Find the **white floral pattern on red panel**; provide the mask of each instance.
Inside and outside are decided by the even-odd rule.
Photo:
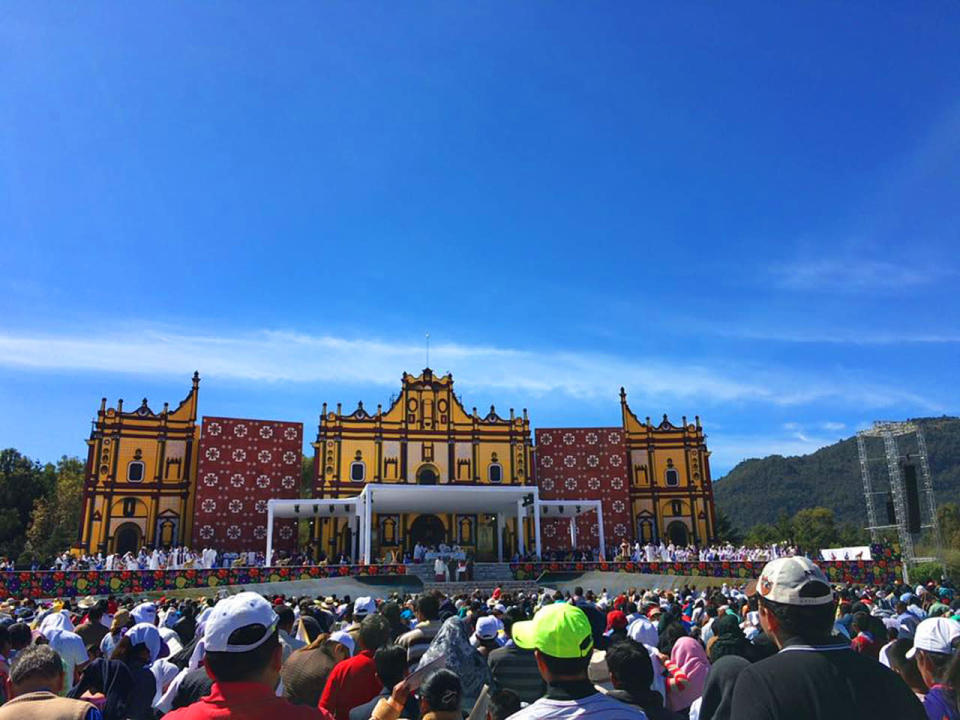
[[[202,510],[207,513],[212,513],[216,511],[217,506],[215,500],[211,498],[207,498],[202,501],[201,506]]]
[[[548,445],[552,444],[553,439],[551,434],[546,432],[542,433],[537,433],[537,445]]]
[[[264,515],[267,501],[272,498],[296,498],[297,478],[280,459],[293,455],[295,464],[302,451],[302,424],[213,418],[204,419],[201,429],[200,464],[198,475],[202,480],[197,486],[194,545],[214,545],[221,550],[231,552],[264,550],[262,541],[266,534]],[[296,520],[278,519],[275,523],[276,549],[289,551],[294,548]],[[218,431],[209,432],[214,425]],[[230,482],[220,483],[221,478]],[[216,504],[205,503],[209,499]]]
[[[288,451],[283,454],[283,462],[286,464],[294,464],[297,459],[297,454],[291,451]]]
[[[537,474],[541,498],[547,500],[600,500],[602,504],[604,525],[608,530],[607,544],[613,543],[608,533],[618,527],[624,528],[628,539],[633,540],[632,530],[634,523],[631,516],[628,490],[620,468],[626,460],[626,450],[622,443],[622,432],[615,428],[560,429],[552,428],[537,432],[536,444]],[[542,522],[545,549],[569,548],[570,544],[569,519],[556,519],[544,518]],[[577,537],[587,546],[597,546],[597,519],[595,513],[588,512],[576,518]],[[549,468],[564,467],[564,478],[557,484],[551,476]],[[563,437],[563,443],[557,446],[544,441],[546,437]]]

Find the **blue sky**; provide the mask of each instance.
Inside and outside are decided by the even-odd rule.
[[[185,394],[194,368],[202,372],[201,413],[304,421],[311,440],[321,403],[387,402],[403,373],[424,367],[423,333],[431,332],[433,369],[453,372],[466,406],[529,407],[534,426],[617,424],[620,384],[638,415],[702,416],[718,476],[744,457],[809,452],[875,419],[957,413],[960,339],[960,202],[960,8],[950,3],[770,3],[364,2],[58,4],[6,2],[0,13],[0,443],[45,460],[80,453],[100,397],[175,403]]]

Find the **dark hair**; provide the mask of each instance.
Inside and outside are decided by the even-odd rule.
[[[375,651],[374,660],[377,674],[386,690],[390,690],[403,679],[408,668],[408,662],[406,649],[394,644],[384,646]]]
[[[17,649],[26,647],[31,644],[32,639],[32,632],[30,628],[26,623],[19,622],[13,624],[8,627],[9,638],[12,646]]]
[[[913,646],[913,640],[904,638],[895,640],[890,646],[887,653],[891,668],[903,678],[911,688],[923,687],[925,684],[917,666],[916,657],[906,659],[906,654]],[[953,665],[950,672],[954,670]]]
[[[48,645],[34,645],[26,648],[18,653],[13,663],[9,676],[11,683],[18,685],[32,678],[38,678],[42,679],[55,678],[64,672],[62,660],[59,654]]]
[[[432,594],[425,594],[418,599],[417,604],[417,612],[426,620],[432,621],[437,619],[439,608],[439,600]]]
[[[10,645],[11,643],[9,631],[8,626],[0,625],[0,649],[5,645]]]
[[[950,669],[951,663],[955,658],[957,654],[948,654],[929,651],[918,648],[918,652],[922,652],[924,656],[930,661],[933,666],[932,676],[936,683],[943,683],[948,673],[948,669]]]
[[[583,658],[559,658],[548,655],[541,651],[539,654],[550,673],[554,675],[565,676],[577,676],[586,674],[590,659],[590,654]]]
[[[134,645],[128,636],[124,636],[120,640],[110,655],[110,660],[117,660],[127,664],[140,660],[145,663],[149,661],[150,650],[145,644],[141,643]]]
[[[279,605],[274,607],[274,611],[278,618],[278,625],[284,627],[292,626],[295,618],[293,609],[285,605]]]
[[[512,633],[512,626],[517,622],[527,621],[527,616],[523,609],[516,606],[514,606],[507,609],[502,618],[503,627],[506,634]]]
[[[270,637],[258,647],[246,652],[206,652],[205,662],[216,679],[221,682],[240,682],[252,680],[267,667],[279,642],[278,630],[274,630]],[[262,624],[254,624],[237,629],[227,638],[230,645],[249,645],[261,639],[267,630]]]
[[[504,720],[517,712],[521,709],[521,700],[517,693],[512,690],[506,689],[502,689],[491,694],[488,708],[491,720]]]
[[[674,620],[667,623],[660,632],[658,642],[658,650],[664,654],[669,655],[673,647],[677,640],[688,635],[687,631],[680,621]]]
[[[648,690],[654,679],[653,665],[648,652],[640,643],[628,638],[614,643],[606,650],[606,661],[609,671],[617,676],[618,681],[628,690],[632,692],[642,692]]]
[[[858,611],[853,614],[852,621],[857,630],[863,632],[869,632],[870,628],[870,617],[868,613],[864,611]]]
[[[365,650],[375,651],[385,645],[390,641],[390,630],[388,621],[383,616],[375,614],[371,614],[361,620],[358,636],[360,643]]]
[[[806,641],[822,642],[830,637],[834,623],[835,611],[835,603],[831,602],[817,605],[790,605],[774,602],[762,597],[759,603],[776,617],[778,624],[785,635],[798,637]]]
[[[420,688],[419,695],[431,711],[451,711],[460,712],[462,700],[462,687],[460,679],[455,673],[448,669],[440,669],[428,676]]]

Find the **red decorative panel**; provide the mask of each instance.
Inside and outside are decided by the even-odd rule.
[[[267,501],[272,498],[299,498],[303,428],[301,423],[210,417],[203,417],[199,448],[200,453],[194,514],[193,543],[194,548],[211,548],[228,552],[265,550]],[[276,520],[274,528],[274,547],[279,550],[295,549],[297,524],[295,520]]]
[[[536,476],[541,499],[573,500],[584,499],[602,500],[605,541],[607,548],[612,548],[624,539],[633,542],[634,534],[629,495],[627,456],[622,427],[607,428],[542,428],[536,430]],[[569,520],[546,520],[541,523],[542,542],[545,549],[570,549]],[[578,518],[577,524],[578,546],[583,549],[600,547],[595,513],[589,513]]]

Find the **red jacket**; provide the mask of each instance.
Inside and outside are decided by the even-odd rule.
[[[268,686],[258,683],[237,682],[225,683],[214,682],[209,695],[186,707],[174,711],[164,716],[166,720],[262,720],[266,718],[289,720],[332,720],[330,714],[324,710],[295,705],[280,697]]]
[[[349,713],[351,709],[368,702],[379,694],[382,688],[382,684],[377,675],[372,651],[364,650],[357,655],[335,665],[328,678],[319,702],[319,708],[324,709],[333,714],[335,720],[349,720]]]

